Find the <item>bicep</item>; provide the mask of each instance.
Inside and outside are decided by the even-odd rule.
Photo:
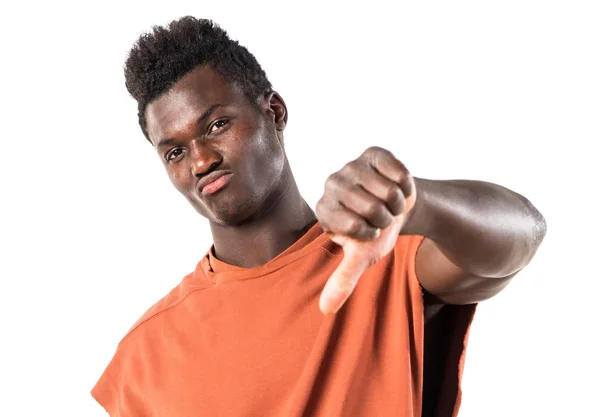
[[[416,258],[416,273],[422,287],[431,297],[439,302],[447,304],[472,304],[491,298],[507,286],[516,273],[504,278],[487,278],[465,273],[462,269],[455,264],[433,240],[425,238],[418,250]]]

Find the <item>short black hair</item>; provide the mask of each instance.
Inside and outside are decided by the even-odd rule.
[[[149,140],[146,124],[145,112],[147,105],[167,91],[182,77],[200,65],[207,65],[229,82],[237,84],[251,103],[255,103],[258,97],[272,91],[272,87],[265,73],[254,56],[246,48],[230,38],[226,32],[211,20],[186,16],[171,22],[166,26],[153,26],[151,31],[140,36],[131,49],[126,60],[124,70],[126,88],[138,103],[138,117],[140,126],[145,136]]]

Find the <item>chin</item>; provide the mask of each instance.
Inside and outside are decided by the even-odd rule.
[[[210,221],[221,226],[226,226],[233,227],[242,225],[255,214],[260,206],[254,199],[250,199],[243,201],[225,202],[216,207],[207,214],[204,210],[199,212]]]

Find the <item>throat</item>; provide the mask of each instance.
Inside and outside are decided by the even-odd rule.
[[[296,190],[266,204],[265,209],[243,224],[234,226],[224,226],[210,223],[214,244],[214,256],[221,261],[228,264],[244,268],[250,268],[264,265],[286,250],[302,237],[316,224],[317,220],[314,212]]]

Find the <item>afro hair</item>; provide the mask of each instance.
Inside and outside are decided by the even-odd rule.
[[[272,87],[264,71],[255,58],[246,48],[230,38],[224,30],[210,20],[185,16],[164,26],[154,26],[151,31],[140,36],[128,54],[124,67],[126,89],[138,103],[138,116],[140,127],[149,141],[146,125],[145,112],[147,105],[169,90],[179,79],[200,65],[207,65],[226,80],[239,86],[250,101],[255,102],[257,98],[272,91]]]

